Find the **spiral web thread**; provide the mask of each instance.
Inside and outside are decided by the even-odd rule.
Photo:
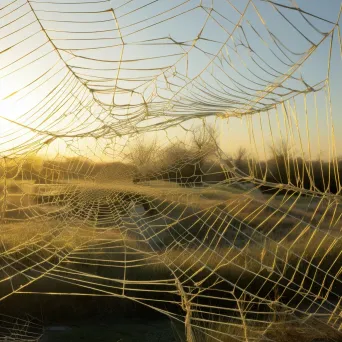
[[[328,18],[303,1],[194,1],[65,1],[5,0],[0,3],[1,159],[1,303],[14,294],[29,295],[35,292],[57,295],[49,283],[71,285],[64,295],[114,296],[142,303],[184,324],[186,341],[277,341],[280,329],[299,329],[318,338],[324,332],[337,335],[342,329],[341,304],[341,225],[339,137],[339,99],[342,50],[339,1],[332,2],[335,9]],[[154,132],[161,136],[164,146],[155,145],[134,149],[135,139]],[[203,145],[184,147],[177,135],[180,131],[188,143],[196,133],[189,125],[200,121],[197,132],[202,132]],[[248,152],[234,155],[224,149],[228,143],[236,151],[240,145],[235,127],[240,127]],[[219,127],[218,135],[213,138],[210,124]],[[21,333],[20,340],[33,340],[33,335]],[[140,150],[140,164],[133,158]],[[34,285],[48,279],[43,288]]]

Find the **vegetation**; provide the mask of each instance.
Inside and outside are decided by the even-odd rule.
[[[218,148],[217,135],[212,125],[207,127],[198,127],[192,131],[192,143],[179,142],[162,148],[155,139],[149,142],[141,138],[131,143],[129,152],[127,156],[129,162],[97,163],[85,158],[76,157],[50,161],[33,156],[27,156],[23,158],[10,158],[2,159],[0,166],[0,177],[3,185],[5,179],[21,181],[31,181],[42,184],[54,184],[73,180],[107,182],[118,180],[138,182],[152,180],[164,180],[187,186],[200,186],[204,184],[212,184],[229,181],[236,176],[236,171],[243,181],[256,179],[260,185],[260,190],[269,193],[285,194],[285,190],[279,190],[279,184],[285,185],[288,191],[291,187],[310,191],[329,192],[335,194],[339,193],[341,188],[340,181],[342,177],[342,160],[326,161],[321,159],[315,160],[306,160],[301,156],[296,155],[283,141],[276,146],[270,146],[271,156],[268,160],[256,160],[245,148],[239,147],[236,153],[219,164],[212,158]]]
[[[337,194],[341,191],[342,167],[342,160],[326,161],[321,159],[315,160],[306,160],[302,157],[295,155],[287,145],[281,142],[278,146],[271,147],[271,157],[267,160],[257,160],[249,155],[245,148],[238,148],[236,154],[223,161],[223,165],[214,162],[212,156],[217,146],[211,129],[211,133],[194,133],[193,144],[178,143],[162,149],[158,148],[159,153],[155,155],[148,168],[149,159],[147,159],[144,168],[144,172],[140,172],[140,168],[137,165],[137,174],[134,182],[150,180],[166,180],[188,186],[200,186],[204,184],[212,184],[229,181],[238,174],[244,181],[256,179],[262,192],[284,194],[293,188],[324,193],[327,191],[333,194]],[[278,185],[285,185],[288,190],[280,190]],[[155,147],[155,143],[147,148],[152,151]],[[146,172],[149,168],[150,172]]]
[[[284,342],[294,342],[301,341],[305,342],[328,341],[340,341],[341,335],[337,332],[332,330],[322,321],[316,318],[309,319],[305,323],[294,320],[288,322],[281,313],[273,313],[268,324],[260,325],[253,323],[246,323],[246,325],[241,324],[238,320],[234,321],[207,324],[205,330],[200,332],[195,330],[195,342],[209,342],[220,341],[225,342],[250,341],[267,342],[265,341]]]
[[[301,340],[310,342],[319,337],[338,338],[336,331],[314,316],[309,320],[302,321],[293,313],[283,322],[284,315],[275,315],[268,324],[266,318],[276,311],[261,312],[263,325],[255,323],[257,317],[239,314],[237,320],[216,320],[215,324],[204,323],[213,314],[221,315],[220,310],[231,310],[236,313],[236,307],[223,307],[222,301],[232,292],[244,290],[252,296],[260,296],[269,301],[286,305],[290,300],[293,307],[302,300],[296,294],[300,288],[319,298],[325,298],[331,290],[333,300],[341,294],[339,287],[341,254],[340,227],[336,224],[342,215],[341,205],[326,198],[279,188],[281,184],[289,184],[301,189],[325,191],[326,185],[330,184],[328,190],[338,192],[337,162],[333,168],[323,161],[304,162],[283,145],[273,151],[273,156],[266,161],[255,161],[243,147],[221,164],[213,162],[216,143],[214,131],[204,132],[198,129],[190,146],[183,143],[160,148],[155,140],[148,144],[141,139],[131,149],[128,162],[96,163],[84,158],[68,158],[52,161],[35,158],[5,160],[1,166],[0,198],[2,227],[1,249],[3,255],[1,266],[8,275],[0,289],[5,294],[14,291],[18,294],[45,292],[97,296],[99,288],[110,288],[112,296],[122,296],[122,286],[113,287],[113,281],[128,280],[140,287],[125,290],[129,298],[141,298],[158,309],[185,314],[177,304],[183,295],[174,284],[174,272],[182,271],[181,276],[189,278],[183,285],[190,287],[199,283],[207,290],[193,296],[193,305],[211,306],[210,312],[202,311],[201,317],[193,316],[193,331],[197,341],[266,341],[271,339],[278,342]],[[164,231],[160,248],[152,251],[150,243],[132,229],[126,229],[124,218],[132,202],[145,208],[141,218]],[[244,174],[263,180],[248,191],[234,186],[247,181]],[[51,316],[60,309],[60,301],[44,300],[45,314]],[[38,272],[43,276],[30,285],[31,272]],[[67,299],[65,305],[78,306],[80,298]],[[42,304],[41,297],[32,297],[31,307]],[[0,306],[4,312],[14,313],[14,305]],[[225,291],[223,297],[218,297],[215,291]],[[256,311],[265,303],[259,303],[251,311]],[[198,322],[204,330],[200,332],[195,329]],[[126,268],[115,266],[117,262],[125,263]],[[84,286],[84,281],[89,281],[92,286]],[[130,265],[137,260],[140,267]],[[12,280],[12,272],[19,272]],[[312,328],[319,327],[318,334]],[[210,332],[210,338],[202,332]],[[165,281],[173,283],[165,286]]]

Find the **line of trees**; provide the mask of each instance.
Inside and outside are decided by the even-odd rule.
[[[101,182],[117,180],[132,180],[133,176],[136,172],[136,166],[118,162],[104,163],[97,163],[85,158],[77,157],[65,158],[61,160],[45,160],[36,156],[27,156],[22,158],[12,158],[0,159],[0,179],[11,179],[19,181],[31,181],[42,184],[51,184],[63,182],[70,180],[98,181]]]
[[[342,175],[342,159],[331,162],[320,160],[307,160],[295,154],[287,144],[281,141],[275,146],[270,146],[271,157],[266,160],[257,160],[249,155],[245,148],[240,147],[234,155],[225,159],[222,164],[215,162],[213,156],[218,150],[217,135],[213,127],[194,130],[192,142],[188,147],[183,142],[160,149],[155,141],[149,144],[140,139],[136,148],[132,150],[131,159],[132,163],[137,157],[135,153],[140,154],[138,159],[145,163],[137,168],[137,174],[133,181],[138,182],[152,180],[166,180],[186,186],[201,186],[206,183],[210,184],[227,181],[231,178],[238,176],[242,177],[246,175],[265,183],[260,187],[261,191],[270,193],[280,191],[277,185],[284,184],[303,189],[324,192],[328,191],[335,194],[340,192]],[[154,155],[151,150],[158,151]],[[144,159],[144,155],[150,157]]]
[[[135,183],[143,181],[154,180],[165,180],[178,183],[185,186],[199,186],[203,184],[206,173],[206,163],[213,155],[217,149],[217,133],[212,126],[202,126],[191,131],[191,141],[189,145],[184,142],[179,142],[162,148],[158,145],[156,139],[148,143],[141,139],[136,140],[130,150],[128,156],[129,160],[137,166],[137,171],[134,180]],[[135,161],[139,161],[138,165]]]
[[[218,151],[218,136],[213,126],[204,126],[193,129],[190,143],[181,142],[161,148],[156,139],[147,142],[141,137],[129,146],[128,162],[96,163],[88,159],[79,157],[56,160],[47,160],[34,156],[27,156],[21,159],[17,158],[0,159],[0,179],[27,180],[42,184],[64,182],[68,180],[88,180],[101,182],[124,181],[142,182],[152,180],[165,180],[177,183],[183,186],[199,186],[227,181],[246,175],[265,183],[260,189],[265,192],[271,192],[278,191],[278,184],[289,184],[299,188],[323,192],[327,191],[335,194],[340,192],[342,175],[342,159],[331,162],[316,160],[309,161],[296,155],[285,143],[281,142],[270,148],[271,157],[264,161],[258,160],[249,155],[245,148],[238,148],[236,153],[219,163],[215,155]]]

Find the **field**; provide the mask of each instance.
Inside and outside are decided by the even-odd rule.
[[[304,334],[309,341],[324,334],[337,339],[336,330],[326,325],[327,321],[334,326],[339,325],[338,308],[340,294],[341,247],[339,218],[342,213],[340,204],[294,194],[286,196],[264,195],[256,187],[244,192],[239,186],[222,185],[214,187],[184,188],[171,183],[151,181],[141,186],[130,183],[110,184],[83,183],[79,184],[37,185],[30,182],[13,182],[7,186],[6,205],[3,200],[3,221],[1,238],[2,264],[2,312],[14,315],[21,311],[36,315],[43,309],[45,322],[54,322],[59,315],[86,318],[89,314],[100,315],[106,305],[110,307],[108,315],[117,315],[115,308],[124,306],[126,311],[148,312],[152,316],[152,308],[180,323],[184,314],[180,298],[191,298],[193,334],[197,334],[196,340],[210,341],[215,340],[231,341],[232,336],[256,338],[270,338],[280,341],[290,340],[307,329],[313,334]],[[191,292],[192,283],[202,290],[195,295]],[[297,318],[308,315],[312,318],[299,324]],[[65,332],[77,340],[77,332]],[[321,324],[323,328],[311,331],[316,324]],[[244,315],[238,303],[244,303]],[[175,335],[184,336],[184,329]]]

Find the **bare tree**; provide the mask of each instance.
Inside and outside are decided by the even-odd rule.
[[[239,147],[236,153],[235,152],[235,156],[234,159],[236,164],[240,163],[246,159],[247,155],[247,149],[243,147]]]
[[[140,173],[144,173],[149,170],[153,167],[153,163],[157,160],[158,152],[161,149],[157,142],[157,140],[155,137],[152,141],[146,142],[144,137],[138,137],[129,147],[129,152],[127,156],[130,161],[137,167]]]
[[[201,152],[211,152],[215,151],[218,145],[218,133],[216,130],[215,126],[211,125],[202,125],[204,126],[199,126],[194,128],[192,131],[192,142],[196,150],[200,151]]]
[[[292,150],[288,143],[284,140],[283,139],[274,144],[270,144],[269,147],[272,157],[278,159],[282,158],[285,160],[287,160],[291,155],[293,151]]]
[[[162,154],[160,158],[160,165],[165,168],[179,163],[189,162],[193,160],[195,157],[195,152],[186,147],[184,143],[179,142],[179,143],[174,144],[170,145],[163,149]]]
[[[171,181],[176,182],[184,186],[193,186],[202,184],[202,180],[203,172],[202,168],[203,160],[203,156],[195,150],[186,146],[184,143],[179,142],[175,144],[167,146],[162,152],[160,160],[160,167],[161,173],[163,178]]]
[[[247,149],[243,147],[239,147],[235,154],[234,153],[233,160],[234,166],[241,170],[242,171],[247,172],[248,166],[247,153]]]
[[[286,184],[292,180],[296,183],[296,178],[299,177],[299,173],[304,170],[298,170],[298,161],[294,154],[292,149],[290,145],[284,140],[280,140],[276,145],[273,143],[269,146],[272,158],[267,161],[270,177],[269,175],[269,180],[274,182]],[[301,165],[304,167],[304,164]]]

